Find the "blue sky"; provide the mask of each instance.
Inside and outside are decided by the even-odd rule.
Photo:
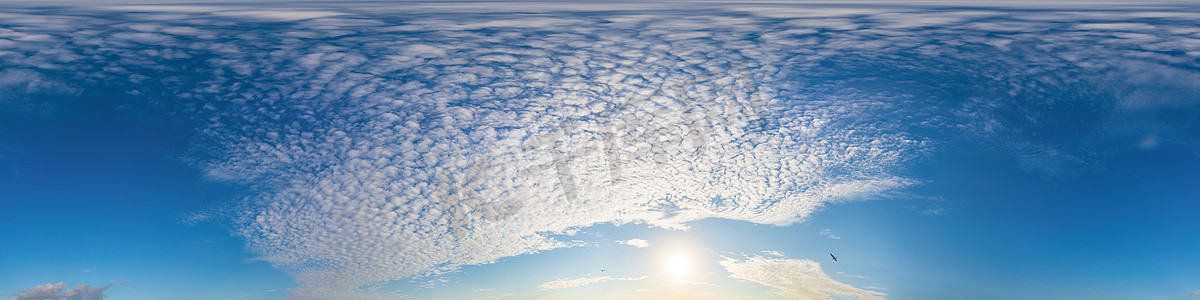
[[[665,3],[614,10],[581,4],[425,4],[399,7],[364,3],[342,7],[314,4],[4,7],[0,20],[0,209],[0,231],[8,242],[0,250],[0,295],[16,299],[707,299],[1187,299],[1200,289],[1200,200],[1200,35],[1195,7],[984,8],[935,6],[718,4],[696,9]]]
[[[236,293],[263,290],[280,285],[290,285],[290,280],[263,263],[248,263],[240,241],[230,236],[227,228],[213,224],[186,225],[182,222],[188,213],[213,205],[212,199],[229,199],[241,193],[237,188],[203,180],[199,174],[169,154],[187,145],[179,139],[180,130],[139,125],[103,109],[81,109],[61,118],[40,123],[14,122],[6,125],[27,130],[9,133],[7,142],[21,150],[7,166],[3,184],[6,196],[5,211],[14,212],[4,219],[4,229],[17,247],[4,247],[3,263],[6,267],[3,277],[5,295],[20,289],[46,283],[43,278],[62,277],[67,283],[113,284],[128,280],[144,286],[144,292],[134,293],[118,288],[109,292],[111,298],[160,299],[165,296],[184,295],[198,299],[228,297]]]

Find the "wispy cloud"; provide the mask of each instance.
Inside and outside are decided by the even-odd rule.
[[[503,293],[505,294],[495,295],[489,295],[476,299],[495,299],[504,298],[517,295],[515,294],[517,293]]]
[[[706,282],[683,280],[674,279],[666,281],[669,283],[681,284],[688,285],[710,285],[710,284]]]
[[[835,294],[854,297],[861,299],[883,299],[884,293],[862,289],[834,280],[826,275],[818,263],[807,259],[793,259],[755,256],[740,259],[726,258],[718,263],[729,272],[731,277],[764,285],[776,289],[775,293],[782,296],[800,299],[831,299],[831,294]]]
[[[929,216],[933,216],[942,215],[946,213],[946,210],[942,208],[931,208],[923,210],[920,213],[923,215]]]
[[[552,290],[577,287],[595,283],[611,281],[635,281],[647,279],[648,276],[623,278],[624,277],[617,277],[603,276],[601,277],[588,277],[564,280],[558,280],[544,283],[537,286],[538,290]]]
[[[841,237],[834,234],[831,229],[823,229],[818,233],[830,239],[841,239]]]

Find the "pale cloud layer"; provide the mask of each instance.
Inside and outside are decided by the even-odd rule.
[[[448,3],[444,13],[415,14],[404,9],[280,9],[267,7],[145,6],[55,11],[15,10],[0,15],[0,75],[0,95],[73,94],[98,87],[125,93],[117,106],[135,116],[197,125],[187,159],[212,179],[250,185],[262,193],[223,211],[254,254],[295,278],[299,286],[290,292],[301,298],[370,297],[365,287],[572,245],[552,236],[602,223],[639,224],[685,230],[691,220],[719,218],[782,226],[801,222],[825,206],[884,196],[920,182],[902,170],[948,142],[931,137],[933,132],[989,145],[1049,174],[1094,161],[1097,154],[1082,150],[1115,134],[1142,137],[1153,131],[1154,145],[1196,140],[1165,124],[1157,112],[1193,110],[1196,104],[1178,96],[1197,89],[1196,73],[1173,67],[1200,58],[1200,39],[1193,16],[1178,10],[1139,15],[1123,12],[949,12],[902,8],[862,10],[821,7],[742,6],[687,13],[612,11],[585,15],[553,10],[540,14],[460,13]],[[1041,95],[1086,85],[1100,86],[1085,105],[1098,106],[1095,120],[1136,115],[1134,123],[1047,122],[1080,106]],[[69,103],[4,98],[2,115],[46,112]],[[1036,138],[1047,127],[1080,126],[1097,134],[1065,138],[1055,145]],[[1152,84],[1160,89],[1122,88],[1125,81]],[[995,94],[959,96],[965,86]],[[215,212],[195,220],[220,219]]]
[[[854,297],[858,299],[883,299],[884,293],[862,289],[832,279],[821,269],[820,264],[808,259],[793,259],[773,257],[754,256],[740,259],[727,258],[719,262],[733,278],[764,285],[775,289],[774,293],[783,296],[795,299],[833,299],[832,294]]]
[[[544,283],[537,286],[538,290],[549,290],[569,288],[577,287],[595,283],[611,281],[635,281],[647,279],[648,277],[644,276],[640,277],[628,277],[630,278],[618,277],[603,276],[601,277],[588,277],[564,280],[558,280]]]

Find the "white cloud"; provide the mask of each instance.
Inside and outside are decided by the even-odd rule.
[[[818,233],[830,239],[841,239],[841,237],[834,234],[831,229],[825,228],[827,229],[823,229]]]
[[[12,299],[17,300],[103,300],[106,296],[105,292],[112,285],[108,285],[101,287],[94,287],[83,283],[66,290],[66,282],[60,282],[56,284],[44,284],[29,288],[19,290],[14,294]]]
[[[625,240],[618,241],[618,243],[632,246],[640,248],[644,248],[649,247],[652,245],[649,241],[641,239],[635,239],[637,238],[633,239]]]
[[[860,299],[883,299],[884,294],[880,292],[861,289],[832,279],[825,274],[818,263],[807,259],[793,259],[755,256],[741,259],[727,258],[719,262],[734,278],[764,285],[776,289],[775,293],[782,296],[798,299],[833,299],[830,294],[834,294],[853,297]]]
[[[623,278],[624,277],[614,277],[604,276],[602,277],[588,277],[564,280],[558,280],[544,283],[537,286],[538,290],[549,290],[571,288],[595,283],[611,281],[635,281],[647,279],[648,276]]]

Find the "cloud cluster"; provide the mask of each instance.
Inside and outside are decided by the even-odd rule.
[[[638,239],[634,238],[636,239],[622,240],[617,242],[619,243],[632,246],[639,248],[646,248],[651,246],[651,244],[648,240]]]
[[[17,300],[104,300],[106,296],[105,292],[112,285],[108,285],[101,287],[95,287],[85,284],[81,284],[66,290],[66,282],[60,282],[56,284],[44,284],[29,288],[21,289],[14,293],[12,299]]]
[[[569,245],[551,236],[605,222],[685,229],[695,219],[720,218],[776,225],[796,224],[826,205],[875,197],[920,182],[904,176],[903,167],[945,144],[944,135],[962,136],[1019,155],[1031,165],[1052,169],[1086,161],[1091,135],[1051,132],[1046,129],[1106,133],[1120,127],[1156,131],[1157,143],[1190,138],[1152,116],[1198,108],[1179,96],[1197,89],[1191,81],[1200,47],[1194,16],[1184,11],[1086,12],[902,8],[871,10],[782,6],[716,6],[703,11],[625,10],[548,10],[538,14],[496,13],[504,9],[424,6],[425,11],[367,8],[365,4],[342,9],[285,10],[271,7],[171,6],[108,7],[104,10],[20,8],[0,15],[0,82],[2,110],[37,111],[33,94],[55,91],[115,91],[116,106],[132,115],[194,126],[196,134],[189,159],[214,179],[253,185],[263,193],[230,210],[251,251],[297,279],[296,296],[315,298],[367,296],[365,287]],[[1140,115],[1138,126],[1098,122],[1115,115]],[[1155,89],[1127,87],[1125,79],[1160,85]],[[1109,94],[1068,95],[1077,89]],[[1180,125],[1200,128],[1178,114]],[[1129,100],[1104,102],[1104,95]],[[1060,120],[1067,113],[1086,118]]]
[[[830,294],[834,294],[854,297],[858,299],[883,299],[884,293],[862,289],[832,279],[821,269],[820,264],[808,259],[793,259],[773,257],[754,256],[740,259],[727,258],[719,262],[734,278],[764,285],[776,289],[776,294],[796,299],[833,299]]]

